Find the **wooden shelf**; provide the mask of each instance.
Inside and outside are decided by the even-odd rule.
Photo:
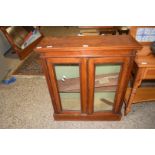
[[[118,86],[107,86],[103,87],[95,88],[95,92],[115,92],[117,87]],[[77,89],[73,90],[62,90],[58,92],[60,93],[80,93],[80,89]]]
[[[109,74],[97,75],[95,79],[95,90],[96,92],[111,91],[116,91],[116,89],[118,82],[118,74],[114,73],[113,74]],[[80,79],[79,77],[77,78],[73,78],[65,79],[65,81],[59,80],[58,79],[58,84],[59,92],[80,92]]]
[[[136,94],[132,103],[134,104],[137,103],[149,101],[155,101],[155,88],[149,87],[141,88],[143,87],[139,88],[138,88],[136,92]],[[128,88],[126,92],[125,100],[126,104],[129,98],[130,93],[131,95],[131,88]]]

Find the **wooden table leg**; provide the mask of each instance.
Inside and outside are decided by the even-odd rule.
[[[136,96],[136,91],[137,89],[141,84],[143,77],[143,76],[145,72],[145,68],[138,68],[135,78],[132,90],[128,100],[126,104],[125,111],[125,115],[126,115],[131,111],[131,107],[135,94]]]

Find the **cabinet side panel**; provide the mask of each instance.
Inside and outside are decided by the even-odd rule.
[[[124,98],[128,84],[131,72],[131,69],[133,65],[133,57],[124,57],[124,61],[122,67],[121,73],[119,81],[119,88],[118,86],[116,97],[114,109],[113,108],[114,113],[121,113],[121,110],[123,103]]]
[[[48,70],[49,70],[50,79],[52,83],[52,86],[54,98],[57,109],[60,114],[62,112],[62,108],[59,94],[58,89],[56,77],[55,72],[54,66],[52,62],[51,61],[47,61]]]
[[[43,69],[46,79],[49,91],[51,97],[52,103],[54,110],[55,113],[58,113],[58,109],[57,109],[54,97],[54,95],[51,82],[48,69],[46,61],[46,59],[42,58],[41,59],[42,69]]]

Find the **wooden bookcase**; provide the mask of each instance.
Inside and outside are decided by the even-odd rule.
[[[54,38],[50,37],[46,38],[46,37],[41,41],[35,51],[40,53],[41,55],[42,66],[45,74],[49,90],[51,97],[54,110],[54,119],[57,120],[120,120],[122,115],[121,110],[125,93],[128,83],[129,77],[136,51],[136,50],[141,49],[141,45],[134,40],[131,36],[125,35],[120,36],[86,36],[68,37]]]
[[[21,46],[25,39],[32,30],[36,30],[35,28],[31,26],[27,27],[21,26],[13,26],[15,27],[7,26],[1,26],[0,29],[3,33],[7,39],[8,41],[11,45],[13,49],[17,54],[21,60],[25,58],[29,53],[31,53],[36,46],[43,37],[43,34],[38,30],[40,34],[40,36],[30,44],[24,48],[22,50]],[[9,32],[6,30],[8,29],[10,28],[14,29]]]

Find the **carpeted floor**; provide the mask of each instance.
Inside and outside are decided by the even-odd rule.
[[[32,52],[26,60],[12,73],[15,75],[43,75],[43,72],[41,66],[41,62],[39,57],[39,53],[33,52]]]
[[[49,94],[44,76],[23,76],[19,75],[21,76],[17,76],[17,81],[10,85],[6,85],[0,84],[0,128],[89,128],[145,128],[155,128],[155,102],[134,105],[133,110],[127,117],[123,117],[121,121],[112,122],[102,121],[89,121],[85,122],[81,121],[54,121],[52,115],[53,111]]]

